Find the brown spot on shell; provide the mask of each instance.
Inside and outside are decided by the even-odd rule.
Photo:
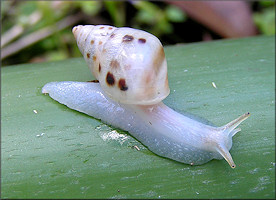
[[[106,81],[108,85],[113,86],[115,83],[115,79],[113,74],[109,72],[108,72],[106,76]]]
[[[73,29],[73,33],[75,33],[78,29],[78,27],[74,27]]]
[[[90,58],[90,53],[87,53],[87,58]]]
[[[93,61],[96,61],[97,57],[95,56],[93,56]]]
[[[107,29],[111,30],[114,28],[110,27]]]
[[[99,41],[99,45],[103,44],[102,43],[102,41]]]
[[[139,37],[138,42],[144,44],[142,43],[146,43],[146,39],[142,38],[140,38]]]
[[[133,36],[129,35],[125,35],[122,40],[122,42],[129,42],[133,40],[135,38]]]
[[[115,69],[119,67],[120,67],[120,65],[118,61],[116,60],[112,60],[110,63],[110,67],[115,68]]]
[[[99,72],[100,74],[101,71],[101,66],[99,62],[99,68],[98,66]]]
[[[147,85],[151,84],[150,83],[153,79],[154,73],[153,75],[152,71],[148,71],[150,72],[145,75],[144,83]]]
[[[164,50],[162,46],[160,46],[156,53],[155,53],[153,61],[153,66],[156,74],[160,73],[159,72],[159,70],[161,66],[165,59],[165,55]]]
[[[99,83],[99,80],[92,80],[90,81],[86,81],[88,82]]]
[[[127,87],[125,79],[120,79],[118,83],[118,88],[119,86],[120,90],[124,91],[128,90],[128,85]]]
[[[100,27],[100,29],[104,29],[104,27]]]
[[[91,43],[92,46],[94,44],[94,40],[91,40],[90,44]]]

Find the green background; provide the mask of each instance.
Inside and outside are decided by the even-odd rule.
[[[253,37],[241,39],[198,43],[164,47],[168,64],[168,73],[171,92],[164,102],[175,110],[204,118],[219,126],[227,123],[246,112],[250,112],[251,116],[239,126],[243,129],[234,137],[231,152],[237,167],[232,170],[224,160],[213,160],[201,166],[191,166],[160,157],[154,154],[124,131],[109,126],[94,118],[69,109],[41,93],[42,85],[52,81],[87,81],[93,79],[83,58],[76,58],[57,62],[19,65],[2,68],[1,81],[1,198],[8,198],[275,198],[275,70],[275,37]],[[212,85],[214,81],[216,88]]]

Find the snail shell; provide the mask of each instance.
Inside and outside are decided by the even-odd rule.
[[[112,99],[118,102],[127,104],[148,105],[155,104],[167,97],[170,91],[168,84],[167,69],[167,64],[163,47],[158,38],[144,31],[125,27],[121,28],[105,25],[86,25],[84,26],[80,25],[73,28],[72,30],[78,46],[91,71],[100,84],[105,93]]]

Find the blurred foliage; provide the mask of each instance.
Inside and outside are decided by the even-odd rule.
[[[171,5],[167,5],[164,9],[150,2],[146,1],[135,1],[137,2],[133,2],[134,7],[138,10],[137,14],[134,18],[135,22],[133,23],[135,28],[137,28],[147,30],[158,37],[159,37],[163,34],[168,34],[173,32],[173,27],[171,23],[172,22],[182,22],[185,20],[185,16],[182,10],[181,11],[178,7]]]
[[[75,25],[80,24],[110,24],[118,27],[127,26],[145,30],[159,37],[163,44],[171,44],[184,42],[182,34],[177,32],[176,27],[187,20],[186,14],[179,8],[165,2],[155,1],[154,2],[148,1],[30,1],[11,0],[7,1],[1,1],[1,17],[2,25],[1,34],[2,44],[4,35],[11,35],[9,31],[13,31],[13,27],[22,30],[3,46],[1,45],[1,49],[5,50],[5,48],[14,43],[19,39],[23,39],[29,35],[40,31],[46,28],[56,27],[57,32],[53,32],[48,36],[23,48],[19,52],[2,59],[2,65],[10,65],[19,63],[61,60],[70,57],[74,57],[81,56],[71,32],[71,28]],[[275,1],[259,1],[261,9],[255,13],[254,19],[262,34],[275,34]],[[77,23],[58,29],[58,22],[69,16],[80,16],[81,16]],[[36,22],[33,16],[36,16]]]
[[[125,25],[126,17],[126,7],[124,2],[118,1],[105,1],[104,4],[113,22],[114,26],[121,27]]]
[[[254,13],[254,20],[261,33],[267,35],[274,35],[275,33],[275,1],[261,1],[260,4],[262,7],[261,11],[259,12]]]
[[[55,26],[57,22],[69,15],[73,15],[77,13],[82,13],[83,17],[79,24],[110,24],[119,27],[126,26],[130,26],[143,29],[154,34],[159,37],[165,34],[174,32],[171,22],[179,23],[185,21],[185,16],[183,12],[176,7],[161,2],[162,7],[157,6],[155,3],[143,1],[145,2],[102,1],[23,1],[1,1],[2,35],[10,29],[16,26],[21,26],[24,31],[18,37],[23,38],[29,34],[50,26]],[[76,24],[59,31],[29,47],[28,47],[16,54],[8,57],[2,61],[2,65],[9,65],[18,63],[60,60],[70,57],[81,56],[71,32],[71,28]],[[35,12],[40,12],[41,18],[35,23],[30,26],[31,14]],[[127,14],[130,16],[130,24],[127,24]],[[131,13],[127,13],[127,8],[131,8]],[[16,41],[16,37],[10,42]]]

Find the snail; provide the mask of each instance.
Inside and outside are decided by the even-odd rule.
[[[167,64],[162,44],[159,39],[151,34],[144,31],[126,27],[118,28],[107,25],[79,25],[74,27],[72,31],[75,37],[77,44],[87,63],[90,69],[97,81],[89,82],[78,82],[68,81],[47,83],[42,89],[42,93],[48,93],[50,97],[72,109],[82,112],[101,120],[105,123],[127,131],[150,150],[159,156],[164,157],[180,162],[193,165],[201,165],[213,159],[225,159],[233,169],[236,166],[229,152],[232,146],[232,137],[242,129],[236,128],[240,123],[249,117],[250,113],[245,113],[236,119],[225,125],[220,127],[211,126],[195,120],[177,112],[165,105],[162,101],[168,96],[170,91],[168,83],[167,68]]]

